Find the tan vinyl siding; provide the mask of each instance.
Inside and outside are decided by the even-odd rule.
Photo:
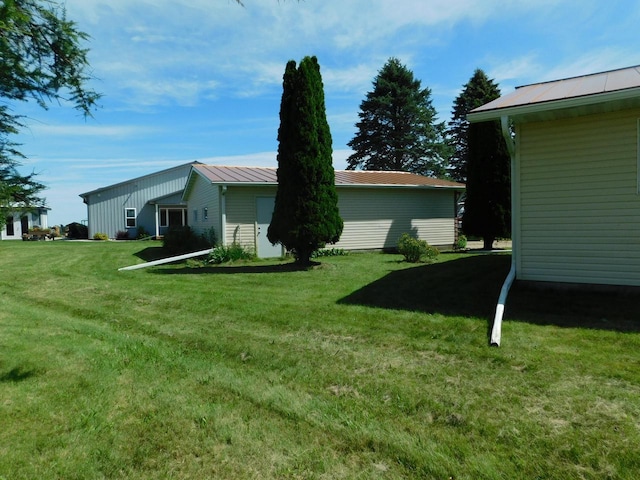
[[[638,121],[640,109],[542,122],[525,123],[518,127],[520,182],[521,187],[520,204],[521,211],[518,262],[519,278],[527,280],[630,285],[640,285],[640,197],[637,190],[638,174]]]
[[[256,197],[275,197],[277,188],[275,185],[271,187],[267,186],[262,187],[240,186],[229,186],[226,195],[226,229],[225,236],[226,244],[237,243],[247,247],[256,248]]]
[[[219,186],[210,184],[209,182],[198,175],[196,175],[192,189],[189,195],[187,216],[189,224],[193,231],[200,234],[213,227],[219,241],[221,240],[221,226],[220,203]],[[205,220],[202,213],[204,208],[208,208],[208,219]],[[194,217],[194,210],[198,211],[197,220]]]
[[[398,239],[403,232],[412,233],[432,245],[452,245],[454,240],[454,193],[450,191],[440,191],[428,189],[400,188],[352,188],[344,187],[338,189],[340,214],[344,222],[344,229],[340,240],[334,247],[346,249],[376,249],[396,247]]]

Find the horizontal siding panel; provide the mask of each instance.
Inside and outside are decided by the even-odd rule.
[[[634,110],[520,125],[518,129],[520,180],[520,246],[518,254],[519,279],[634,285],[640,285],[640,197],[637,193],[637,128],[637,120],[640,116],[640,110]]]

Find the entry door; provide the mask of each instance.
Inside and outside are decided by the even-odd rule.
[[[282,248],[280,244],[272,245],[267,237],[267,231],[271,221],[275,203],[275,197],[259,197],[256,199],[257,225],[257,256],[261,258],[265,258],[280,257],[282,254]]]

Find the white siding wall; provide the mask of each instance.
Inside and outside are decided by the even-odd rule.
[[[411,233],[435,246],[451,246],[454,242],[454,191],[438,191],[429,189],[397,188],[356,188],[338,187],[340,213],[344,222],[344,229],[340,240],[334,247],[346,249],[376,249],[396,247],[398,238],[404,233]]]
[[[397,246],[397,241],[402,233],[413,233],[430,244],[438,246],[451,246],[454,242],[454,192],[424,189],[398,188],[360,188],[338,187],[339,207],[344,223],[344,228],[340,241],[331,247],[353,250],[392,248]],[[227,220],[226,231],[226,244],[237,242],[246,246],[255,247],[256,237],[256,197],[275,196],[276,191],[275,187],[229,187],[226,197]]]
[[[638,193],[638,121],[640,109],[596,115],[542,122],[526,123],[518,126],[518,160],[520,168],[521,201],[520,234],[517,262],[518,279],[603,284],[640,285],[640,197]]]
[[[222,238],[220,203],[220,187],[212,184],[200,176],[196,174],[193,186],[190,192],[187,209],[188,221],[190,227],[197,233],[203,233],[210,228],[214,228],[219,242],[221,242]],[[203,211],[206,207],[208,211],[208,219],[203,218]],[[198,211],[196,221],[194,211]]]
[[[256,197],[275,197],[277,187],[275,186],[252,187],[248,186],[228,187],[226,198],[226,244],[238,243],[244,246],[256,249]]]

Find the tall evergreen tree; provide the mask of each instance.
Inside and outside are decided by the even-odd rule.
[[[484,249],[491,249],[495,239],[501,237],[506,238],[510,237],[511,223],[510,159],[499,121],[490,121],[470,124],[468,128],[468,147],[469,151],[466,190],[465,208],[463,216],[463,231],[469,235],[477,235],[483,237]]]
[[[338,242],[344,225],[338,211],[338,198],[335,186],[335,174],[332,164],[332,142],[330,130],[326,117],[323,86],[318,62],[315,56],[303,58],[299,66],[292,60],[287,63],[283,79],[283,94],[281,99],[277,174],[278,184],[274,210],[267,236],[272,243],[280,243],[293,253],[298,263],[309,264],[312,253],[326,244]]]
[[[0,107],[0,227],[4,225],[7,215],[17,210],[27,210],[44,201],[38,196],[45,186],[35,180],[33,175],[21,175],[17,168],[24,157],[16,143],[11,141],[10,136],[17,133],[23,126],[21,117],[13,113],[10,103],[33,100],[45,110],[49,101],[69,101],[85,115],[89,115],[99,97],[97,93],[85,86],[89,79],[87,53],[80,44],[88,38],[86,34],[78,30],[74,22],[67,20],[64,8],[49,0],[0,0],[0,97],[3,103]]]
[[[355,152],[347,159],[348,164],[347,169],[382,170],[406,171],[431,176],[442,177],[446,175],[446,159],[448,155],[448,148],[444,140],[445,124],[436,122],[436,111],[432,104],[430,88],[422,89],[420,80],[415,79],[413,73],[396,58],[390,58],[380,71],[373,81],[373,90],[368,93],[360,106],[359,121],[356,125],[358,132],[348,144]]]
[[[462,91],[455,100],[448,131],[449,143],[452,147],[451,156],[449,160],[449,174],[455,181],[466,182],[467,178],[467,165],[469,156],[468,145],[468,128],[469,124],[466,117],[470,111],[499,97],[500,93],[498,86],[493,80],[488,78],[484,71],[480,69],[476,69],[472,77],[463,87]]]

